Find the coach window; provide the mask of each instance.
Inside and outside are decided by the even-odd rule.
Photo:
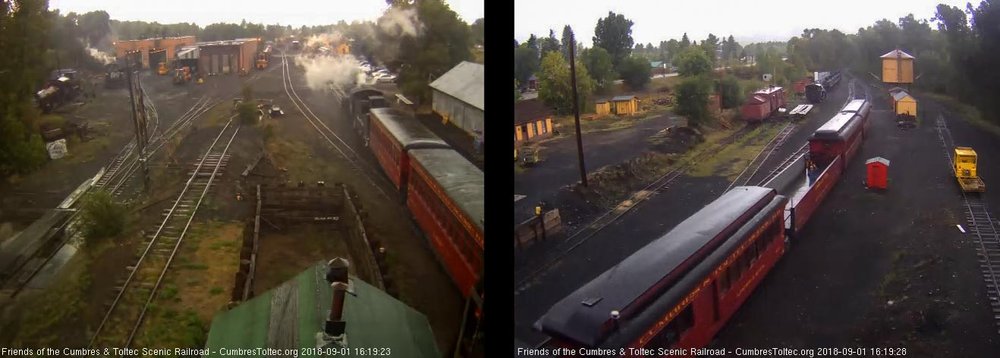
[[[680,337],[692,327],[694,322],[693,309],[691,305],[689,305],[665,327],[658,333],[654,336],[646,346],[650,348],[670,348],[679,341]]]

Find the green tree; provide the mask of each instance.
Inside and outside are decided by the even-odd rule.
[[[700,45],[710,60],[713,65],[716,61],[716,50],[720,48],[719,39],[715,35],[710,33],[706,39],[702,41]]]
[[[721,95],[721,106],[724,108],[734,108],[740,106],[743,100],[743,94],[738,80],[734,75],[729,75],[722,78],[719,82],[719,87]]]
[[[575,44],[572,39],[573,39],[573,33],[572,29],[569,25],[565,25],[562,32],[561,43],[561,48],[563,56],[568,59],[570,50]],[[576,48],[576,56],[579,56],[580,54],[579,48]]]
[[[691,45],[691,42],[685,31],[682,37],[681,41],[679,43],[679,50],[683,50],[687,48]]]
[[[595,34],[593,38],[594,46],[603,48],[612,56],[612,63],[617,67],[626,58],[630,55],[634,43],[631,35],[632,31],[633,22],[627,19],[621,14],[616,14],[613,12],[609,12],[608,16],[598,20],[595,30]]]
[[[484,18],[479,18],[471,25],[470,29],[473,43],[480,45],[484,45],[485,31],[484,22]]]
[[[547,54],[542,60],[539,76],[539,98],[558,113],[563,114],[571,113],[573,103],[570,70],[569,64],[562,56],[560,52],[556,51]],[[582,111],[593,92],[594,84],[584,64],[577,58],[576,69],[576,77],[579,105]]]
[[[639,90],[644,88],[651,81],[650,76],[651,70],[649,62],[645,58],[635,55],[633,55],[623,61],[619,70],[624,83],[630,88],[634,90]]]
[[[540,64],[538,50],[532,47],[526,42],[514,50],[514,71],[515,79],[520,83],[525,84],[531,76],[537,72]]]
[[[40,136],[35,129],[39,114],[33,103],[32,96],[47,75],[45,52],[51,45],[49,34],[52,18],[46,10],[46,2],[42,0],[21,0],[16,2],[0,1],[0,53],[7,55],[0,57],[0,105],[0,177],[30,172],[44,163],[46,158],[44,147]]]
[[[675,59],[675,65],[678,69],[678,73],[683,76],[697,76],[710,73],[712,70],[712,63],[701,47],[691,46],[681,51]]]
[[[704,76],[698,76],[685,79],[678,84],[676,91],[676,107],[675,112],[679,115],[686,116],[689,121],[689,125],[693,127],[698,127],[707,122],[710,116],[707,106],[709,97],[711,93],[711,81]]]
[[[664,60],[669,62],[674,63],[676,55],[681,51],[681,46],[680,42],[675,39],[672,39],[667,41],[665,46],[666,50],[667,56]]]
[[[554,31],[550,29],[550,33],[548,37],[541,39],[540,45],[540,49],[541,57],[545,57],[548,52],[559,51],[561,50],[559,40],[555,36]]]
[[[472,60],[470,33],[469,28],[448,5],[440,0],[422,0],[414,4],[394,5],[406,7],[416,6],[417,15],[424,27],[423,35],[418,38],[408,37],[403,38],[399,46],[399,62],[406,65],[401,67],[397,82],[402,92],[408,97],[424,104],[430,99],[429,83],[463,61]]]
[[[595,47],[584,50],[580,57],[585,65],[592,78],[594,79],[597,92],[606,93],[613,87],[614,81],[619,76],[616,72],[610,55],[607,51],[600,47]]]

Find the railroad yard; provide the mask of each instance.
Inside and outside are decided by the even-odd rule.
[[[768,173],[804,150],[801,145],[851,98],[871,98],[870,128],[862,146],[805,228],[789,244],[784,256],[708,347],[717,348],[824,347],[842,345],[904,347],[914,355],[988,356],[1000,348],[990,303],[996,294],[977,257],[977,242],[966,219],[966,204],[949,168],[948,149],[959,145],[974,146],[983,159],[996,153],[993,134],[966,121],[960,114],[916,93],[924,101],[921,123],[914,129],[898,127],[885,89],[859,78],[847,77],[801,122],[791,124],[791,130],[771,132],[779,146],[766,145],[755,158],[735,181],[730,176],[700,177],[684,174],[654,183],[654,193],[623,214],[591,214],[588,221],[599,225],[570,230],[567,237],[541,243],[519,253],[515,291],[515,347],[544,347],[549,337],[532,327],[542,314],[577,288],[623,260],[727,190],[732,185],[753,185],[767,179]],[[878,156],[892,160],[889,189],[881,192],[865,189],[865,159]],[[988,192],[968,199],[974,204],[980,199],[993,208],[997,199]],[[981,170],[985,173],[996,164],[984,162]]]
[[[439,212],[418,224],[406,202],[354,125],[356,114],[348,111],[347,87],[314,88],[300,51],[286,42],[268,54],[270,62],[243,75],[210,76],[178,85],[176,76],[157,75],[154,66],[136,72],[136,90],[146,114],[148,180],[144,183],[127,88],[97,88],[94,95],[57,108],[53,113],[88,129],[86,140],[69,138],[69,155],[30,174],[10,178],[0,191],[0,242],[3,246],[0,291],[0,347],[102,347],[203,348],[210,325],[218,314],[277,287],[304,271],[338,256],[348,259],[350,274],[395,298],[428,318],[429,345],[446,354],[483,348],[475,342],[479,327],[469,319],[468,286],[457,286],[432,243],[452,239],[429,232],[427,219],[442,220]],[[89,185],[91,192],[102,190],[124,204],[129,218],[116,240],[87,245],[78,228],[82,219],[72,207]],[[482,253],[482,170],[477,168],[478,183],[458,182],[471,202],[448,205],[477,206],[480,266]],[[249,124],[239,119],[237,98],[247,94],[246,88],[272,112]],[[437,210],[441,204],[420,189],[412,189],[409,194],[420,197],[423,210]],[[376,86],[388,96],[399,92],[391,81]],[[43,247],[22,239],[37,232],[45,238]],[[393,100],[389,102],[411,117],[412,109]],[[476,326],[460,339],[461,324]],[[436,167],[419,163],[434,176]],[[371,324],[355,321],[355,328]],[[97,84],[102,75],[91,75]]]

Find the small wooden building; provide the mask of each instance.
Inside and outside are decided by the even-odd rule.
[[[537,99],[519,101],[515,103],[514,140],[516,144],[536,137],[545,136],[550,136],[552,133],[552,111],[541,101]]]
[[[597,101],[595,105],[595,111],[597,115],[607,115],[611,113],[611,105],[609,101],[605,99]]]
[[[867,172],[866,187],[874,189],[881,189],[883,190],[887,188],[887,178],[890,161],[884,158],[877,157],[866,160],[866,168]]]
[[[623,96],[617,96],[611,99],[610,104],[611,113],[619,115],[631,115],[639,112],[638,101],[638,97],[633,95],[625,95]]]
[[[896,49],[881,56],[882,62],[882,79],[884,83],[899,84],[909,84],[913,83],[914,77],[913,68],[914,57],[898,49]]]
[[[894,111],[897,116],[901,116],[916,117],[917,113],[917,105],[916,100],[905,91],[897,91],[892,94]]]

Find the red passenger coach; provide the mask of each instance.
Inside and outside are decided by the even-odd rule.
[[[380,165],[398,190],[406,197],[406,186],[409,169],[409,157],[408,152],[413,149],[428,148],[450,148],[448,144],[420,123],[416,118],[391,108],[374,108],[370,110],[369,145]]]
[[[854,112],[840,112],[818,129],[814,133],[809,139],[809,157],[818,167],[824,167],[830,163],[838,156],[843,155],[846,163],[853,156],[861,142],[859,139],[863,130],[863,119]]]
[[[455,151],[450,149],[414,149],[409,152],[411,157],[411,172],[408,179],[408,193],[405,200],[415,220],[427,237],[439,258],[465,297],[475,293],[475,286],[481,277],[483,268],[484,197],[484,173]]]
[[[737,187],[726,193],[668,232],[560,301],[535,323],[535,327],[552,337],[550,344],[556,347],[613,349],[616,353],[622,348],[703,348],[736,311],[785,251],[785,237],[782,222],[786,199],[770,188],[756,187]],[[625,356],[631,356],[627,349]]]

